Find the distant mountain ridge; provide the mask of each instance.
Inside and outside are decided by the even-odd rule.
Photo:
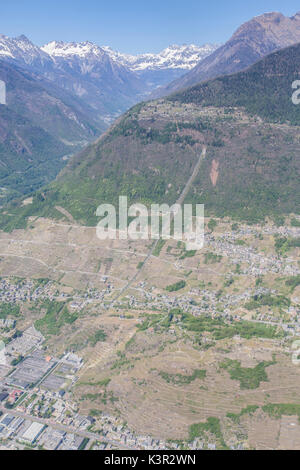
[[[0,58],[5,59],[10,59],[16,61],[21,65],[45,65],[46,63],[51,64],[52,60],[50,56],[41,50],[42,49],[34,45],[24,34],[16,38],[10,38],[0,33]]]
[[[206,44],[202,46],[198,46],[193,44],[188,45],[172,45],[166,48],[159,53],[155,54],[151,53],[140,54],[135,56],[134,55],[124,54],[115,51],[106,45],[102,48],[115,60],[125,65],[132,70],[137,72],[145,70],[174,69],[182,69],[189,70],[196,66],[199,62],[210,54],[220,46],[213,44]]]
[[[268,54],[280,49],[294,44],[300,42],[300,12],[290,18],[286,17],[282,14],[277,12],[270,12],[254,18],[240,26],[230,39],[226,43],[200,62],[196,67],[186,74],[173,82],[154,93],[153,97],[165,96],[171,93],[207,80],[223,75],[230,74],[241,71],[250,66],[260,59]]]
[[[102,130],[96,121],[91,118],[91,113],[88,107],[75,97],[64,92],[53,84],[20,67],[13,63],[0,59],[0,79],[6,83],[6,105],[0,105],[0,204],[5,199],[32,191],[52,180],[64,165],[63,157],[69,156],[98,136]]]
[[[70,44],[55,42],[56,51],[52,50],[51,55],[35,45],[24,36],[11,39],[1,35],[0,40],[0,57],[25,68],[31,72],[37,73],[48,80],[54,82],[57,86],[81,99],[90,106],[94,118],[102,125],[108,125],[116,116],[139,100],[143,90],[142,84],[138,77],[125,67],[116,63],[99,47],[90,43],[85,43],[77,46],[77,50],[72,54],[63,54],[65,47],[70,51]],[[84,53],[80,54],[83,49]]]

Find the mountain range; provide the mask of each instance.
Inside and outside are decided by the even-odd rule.
[[[146,54],[135,56],[119,53],[106,46],[101,47],[88,41],[81,43],[54,41],[41,47],[35,46],[25,35],[15,38],[0,35],[0,58],[7,60],[38,74],[65,90],[77,96],[94,109],[94,116],[99,122],[108,124],[116,117],[138,101],[145,98],[157,87],[166,83],[191,69],[202,59],[215,50],[217,46],[211,45],[197,46],[193,45],[179,46],[172,46],[166,49],[159,54]]]

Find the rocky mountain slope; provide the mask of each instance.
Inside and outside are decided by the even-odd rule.
[[[154,96],[163,96],[206,80],[214,78],[221,75],[230,74],[240,71],[253,64],[261,58],[274,51],[291,45],[300,42],[300,12],[291,18],[285,17],[282,13],[273,12],[256,17],[242,25],[233,35],[230,40],[223,45],[202,61],[191,71],[157,92]]]
[[[300,44],[270,55],[244,72],[220,78],[172,96],[168,99],[139,104],[126,113],[103,137],[71,159],[56,181],[35,196],[32,205],[23,210],[16,209],[16,218],[2,218],[2,224],[23,223],[28,215],[61,216],[54,207],[63,207],[78,221],[92,225],[98,223],[95,213],[99,204],[106,202],[117,204],[119,195],[127,195],[130,201],[136,201],[145,203],[158,202],[174,203],[190,177],[202,151],[206,148],[206,157],[184,202],[204,203],[208,214],[219,216],[227,215],[252,222],[280,214],[300,213],[299,175],[300,169],[300,144],[299,140],[300,108],[292,103],[292,82],[299,77]]]

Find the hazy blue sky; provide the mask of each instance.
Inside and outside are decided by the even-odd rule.
[[[78,41],[90,40],[101,45],[108,45],[123,52],[134,53],[151,51],[157,52],[170,44],[217,42],[225,42],[239,25],[254,16],[271,11],[280,11],[286,15],[291,16],[300,10],[299,0],[253,0],[244,2],[240,0],[127,0],[48,0],[1,0],[0,11],[0,33],[10,36],[25,34],[35,43],[42,44],[51,40]]]

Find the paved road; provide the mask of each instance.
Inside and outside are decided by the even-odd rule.
[[[119,292],[117,295],[106,308],[109,309],[113,307],[118,300],[124,293],[126,291],[131,287],[145,267],[145,266],[152,255],[157,246],[161,239],[157,239],[153,245],[145,258],[141,267],[129,281]],[[206,152],[207,148],[205,145],[194,169],[192,174],[186,184],[176,203],[176,204],[181,205],[183,204],[184,200],[188,193],[198,173],[202,163],[206,156]],[[173,219],[174,215],[172,212],[171,217],[171,224]]]

